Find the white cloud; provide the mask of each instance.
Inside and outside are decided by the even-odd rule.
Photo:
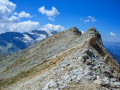
[[[60,25],[47,24],[45,25],[40,29],[43,30],[49,30],[62,31],[66,29],[62,26]]]
[[[39,22],[27,21],[22,22],[18,22],[20,18],[25,17],[27,18],[30,17],[32,16],[30,14],[25,12],[26,11],[22,11],[22,12],[18,14],[17,12],[12,12],[15,10],[16,6],[16,5],[8,0],[0,0],[0,33],[12,31],[17,32],[27,32],[34,29],[40,29],[40,25]]]
[[[28,18],[33,17],[28,13],[27,13],[24,11],[20,12],[18,15],[18,17],[23,18]]]
[[[9,28],[11,30],[9,31],[20,32],[28,32],[32,30],[40,28],[39,22],[25,21],[24,22],[16,23],[11,24]]]
[[[54,21],[54,19],[50,17],[48,19],[52,21]]]
[[[48,16],[48,19],[54,21],[55,16],[60,14],[56,8],[54,7],[53,6],[51,10],[49,10],[45,9],[45,6],[43,6],[37,10],[44,15]]]
[[[82,30],[80,30],[82,33],[83,35],[84,31]]]
[[[79,19],[82,20],[85,22],[95,22],[96,21],[95,17],[89,16],[88,17],[88,18],[84,20],[85,19]]]
[[[16,12],[14,12],[13,15],[18,15],[18,13]]]
[[[116,36],[116,34],[112,32],[110,32],[111,37],[112,36]]]
[[[25,22],[14,23],[10,23],[4,24],[6,23],[1,24],[0,27],[2,30],[3,31],[0,31],[2,33],[6,31],[17,32],[28,32],[32,30],[38,29],[39,30],[44,30],[49,31],[54,30],[59,32],[60,31],[66,30],[65,29],[63,26],[59,25],[47,24],[42,27],[40,27],[40,23],[39,22],[27,21],[23,21]]]
[[[16,5],[11,2],[8,0],[0,0],[0,22],[6,22],[10,19],[8,19],[9,14],[15,10]]]
[[[14,22],[18,22],[19,20],[19,18],[15,16],[12,15],[9,19],[9,21]]]
[[[95,17],[89,16],[88,15],[89,20],[90,18],[92,22],[96,21]]]
[[[90,22],[90,20],[88,19],[86,20],[83,21],[85,22]]]
[[[6,23],[8,24],[5,23],[1,24],[0,27],[1,31],[0,32],[10,31],[13,32],[28,32],[35,29],[40,29],[40,25],[39,22],[27,21],[23,21],[25,22],[13,23]]]
[[[0,33],[12,31],[15,32],[28,32],[35,29],[50,30],[56,30],[61,31],[66,29],[63,26],[59,25],[47,24],[42,27],[40,27],[40,23],[39,22],[29,21],[31,20],[27,21],[19,22],[20,19],[24,17],[26,18],[33,17],[28,13],[24,12],[26,11],[19,12],[21,13],[14,12],[16,5],[8,0],[0,0]],[[51,20],[54,21],[55,16],[59,14],[60,14],[55,7],[52,7],[52,10],[46,10],[44,6],[40,8],[39,11],[40,12],[45,15],[49,17],[47,18]]]

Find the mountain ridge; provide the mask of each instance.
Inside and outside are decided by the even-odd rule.
[[[68,88],[71,89],[74,87],[77,89],[81,90],[86,88],[86,85],[91,83],[88,90],[92,89],[96,90],[100,89],[105,90],[112,88],[119,88],[120,82],[120,72],[118,63],[112,57],[107,51],[104,47],[103,42],[102,44],[101,36],[98,31],[94,28],[93,27],[91,28],[83,34],[75,27],[74,27],[64,31],[56,34],[48,38],[29,47],[24,50],[7,57],[4,60],[0,61],[1,62],[0,69],[0,75],[1,83],[0,81],[1,86],[0,87],[4,89],[4,88],[12,90],[20,90],[24,89],[33,90],[33,89],[38,90],[38,89],[43,90],[63,89],[63,90]],[[80,89],[79,85],[83,87]],[[74,85],[73,87],[71,86]]]

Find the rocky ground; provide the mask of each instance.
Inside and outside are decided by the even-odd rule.
[[[75,27],[74,28],[70,28],[70,29],[59,33],[48,38],[41,42],[31,46],[24,50],[14,54],[14,55],[9,56],[2,60],[0,60],[0,89],[7,90],[111,90],[109,89],[119,90],[120,86],[120,71],[118,63],[114,60],[112,56],[107,52],[102,43],[101,36],[98,31],[94,28],[93,27],[83,34]]]

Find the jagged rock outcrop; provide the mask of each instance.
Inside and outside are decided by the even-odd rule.
[[[99,33],[95,28],[91,28],[83,34],[75,27],[74,28],[70,28],[70,29],[59,33],[48,38],[41,42],[31,46],[24,50],[7,57],[0,61],[0,88],[4,90],[57,90],[74,90],[72,89],[79,90],[102,90],[117,89],[119,90],[120,86],[120,71],[118,63],[114,60],[112,56],[110,56],[106,49],[104,47],[101,39],[101,35]]]

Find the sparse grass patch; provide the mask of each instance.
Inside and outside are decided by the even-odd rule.
[[[46,63],[47,61],[48,60],[44,60],[44,61],[37,65],[27,71],[22,72],[15,76],[7,79],[0,80],[0,88],[8,88],[6,87],[10,86],[16,82],[20,80],[29,76],[38,70],[35,68],[41,65]]]
[[[33,73],[35,77],[35,74],[39,73],[37,74],[39,74],[44,71],[49,70],[51,68],[64,58],[71,53],[73,53],[74,50],[75,52],[77,48],[73,48],[69,50],[70,51],[65,52],[62,54],[58,56],[57,57],[50,60],[44,60],[40,63],[26,71],[22,72],[15,76],[4,80],[0,80],[0,89],[3,88],[7,88],[18,81],[19,81],[30,76],[33,76]]]

